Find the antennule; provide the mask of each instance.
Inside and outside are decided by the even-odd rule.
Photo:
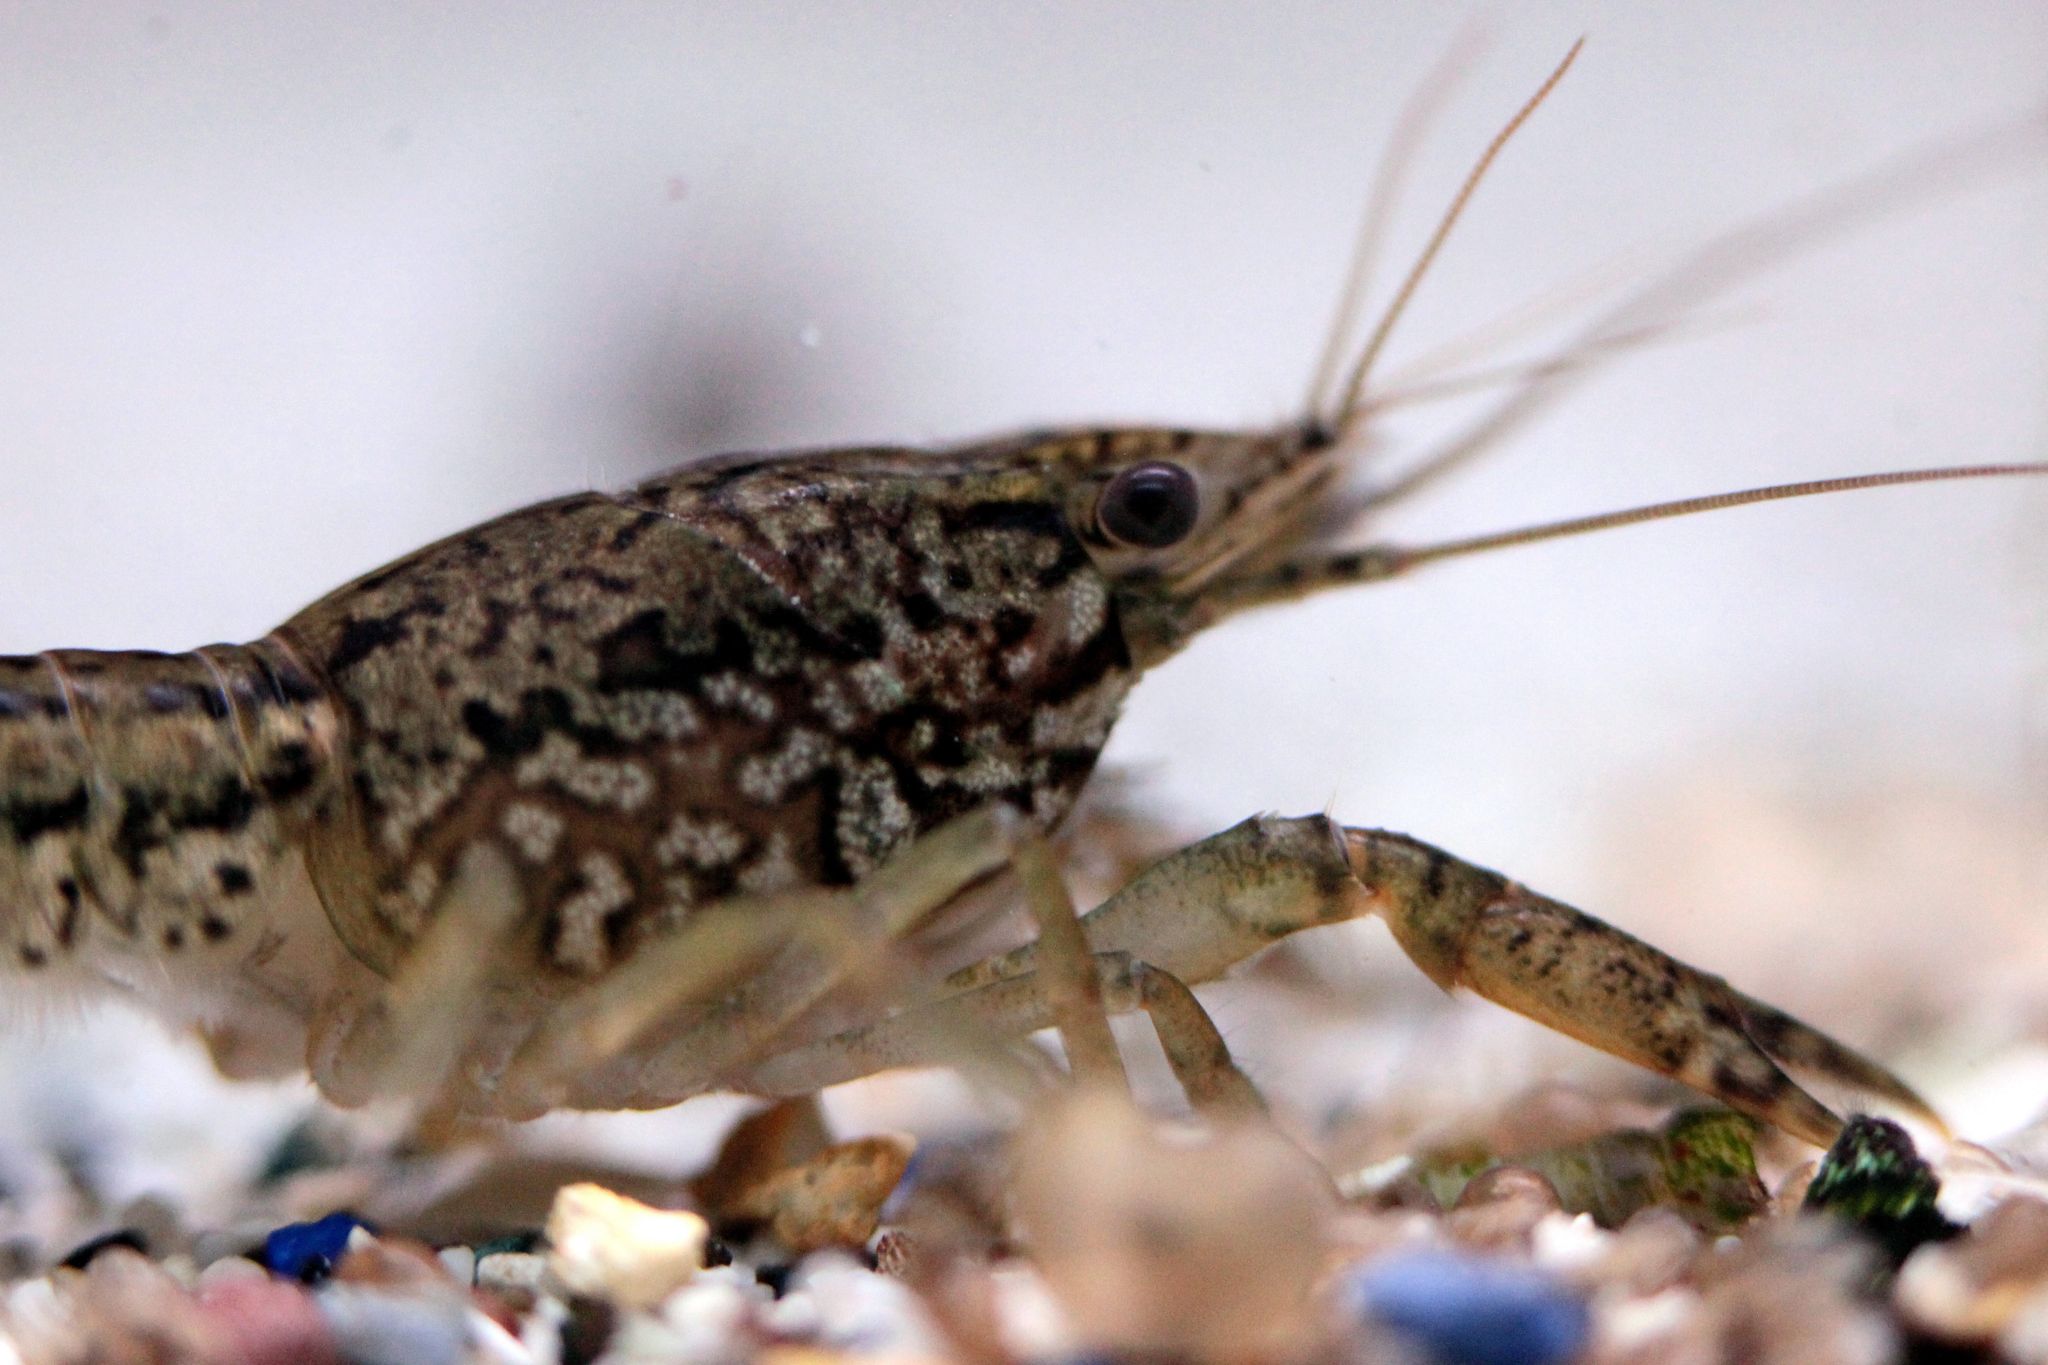
[[[1344,382],[1334,414],[1313,413],[1310,418],[1319,425],[1325,425],[1341,441],[1361,412],[1360,400],[1373,367],[1423,279],[1497,156],[1561,81],[1586,43],[1583,37],[1577,40],[1545,81],[1496,134],[1475,163],[1365,343]]]
[[[1313,422],[1323,423],[1331,387],[1337,382],[1390,219],[1427,128],[1434,121],[1471,61],[1478,43],[1471,28],[1461,34],[1402,107],[1380,159],[1353,246],[1350,261],[1303,406]]]

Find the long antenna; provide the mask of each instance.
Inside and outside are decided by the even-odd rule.
[[[2048,462],[1987,464],[1876,473],[1782,484],[1656,503],[1416,546],[1385,544],[1338,551],[1295,561],[1221,585],[1214,596],[1221,615],[1270,603],[1295,600],[1332,587],[1384,581],[1433,562],[1644,523],[1765,502],[1874,488],[1981,478],[2048,475]]]
[[[2006,463],[1885,472],[1790,483],[1644,505],[1634,508],[1579,517],[1427,545],[1394,549],[1402,570],[1445,559],[1752,504],[1863,489],[1967,479],[2048,474],[2048,463]]]

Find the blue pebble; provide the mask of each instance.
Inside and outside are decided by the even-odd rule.
[[[1436,1365],[1563,1365],[1587,1347],[1591,1327],[1590,1312],[1583,1299],[1547,1275],[1533,1269],[1493,1259],[1435,1251],[1402,1254],[1371,1265],[1354,1276],[1355,1302],[1362,1313],[1401,1333]]]
[[[287,1225],[274,1230],[266,1237],[262,1255],[263,1263],[275,1274],[293,1279],[308,1281],[322,1279],[340,1258],[353,1231],[364,1224],[352,1214],[337,1212],[312,1222]]]

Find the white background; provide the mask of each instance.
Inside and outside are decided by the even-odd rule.
[[[1116,417],[1239,426],[1287,416],[1300,396],[1380,145],[1397,110],[1466,26],[1484,47],[1432,134],[1399,223],[1403,262],[1480,146],[1580,33],[1588,51],[1484,187],[1395,348],[1413,356],[1592,266],[1687,243],[1936,138],[1999,126],[2048,97],[2048,10],[2037,4],[1525,4],[1465,17],[1438,5],[442,4],[148,5],[0,3],[0,649],[181,646],[257,635],[332,585],[435,536],[547,494],[631,481],[689,455],[745,446],[959,439],[1042,422]],[[1222,629],[1140,687],[1114,748],[1196,833],[1271,807],[1410,829],[1796,998],[1879,909],[1902,927],[1874,951],[1893,966],[1978,924],[2040,919],[2047,636],[2041,490],[2010,482],[1856,495],[1504,554]],[[1707,335],[1633,355],[1391,530],[1423,538],[1769,481],[1905,466],[2048,457],[2048,143],[2036,142],[1970,194],[1923,196],[1742,289]],[[1724,919],[1671,882],[1689,878],[1792,910]]]

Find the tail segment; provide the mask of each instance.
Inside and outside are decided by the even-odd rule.
[[[0,658],[0,969],[29,974],[70,965],[91,971],[111,952],[151,957],[225,944],[249,928],[283,860],[332,784],[337,714],[314,677],[273,640],[249,646],[212,646],[187,654],[69,651]]]

